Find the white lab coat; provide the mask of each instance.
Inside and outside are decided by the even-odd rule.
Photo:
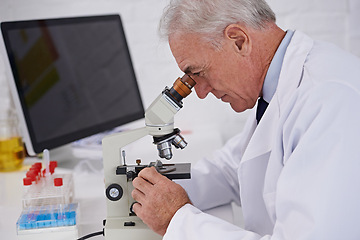
[[[301,32],[296,31],[286,51],[277,89],[259,125],[256,125],[254,109],[242,133],[233,138],[210,159],[204,159],[192,170],[192,180],[181,182],[195,206],[188,204],[179,209],[171,221],[164,238],[166,240],[224,239],[229,240],[282,239],[299,240],[343,240],[360,239],[360,70],[360,60],[331,44],[316,42]],[[231,202],[241,202],[245,225],[244,229],[204,213],[200,210]]]

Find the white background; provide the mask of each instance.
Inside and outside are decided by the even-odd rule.
[[[166,85],[171,85],[176,78],[182,75],[170,51],[167,43],[159,39],[157,29],[159,20],[168,0],[0,0],[0,22],[5,21],[63,17],[119,13],[122,18],[135,70],[139,84],[145,107],[149,106]],[[315,39],[330,41],[343,48],[355,54],[360,56],[360,0],[267,0],[277,16],[277,23],[283,29],[295,29],[303,31]],[[246,113],[234,113],[229,105],[221,102],[211,96],[204,100],[197,99],[196,94],[191,94],[184,102],[184,107],[176,117],[176,125],[183,130],[191,130],[195,133],[201,133],[193,136],[185,136],[189,143],[189,151],[192,157],[196,158],[219,146],[224,141],[241,130],[246,117]],[[18,194],[7,194],[1,190],[2,194],[2,211],[6,210],[0,222],[1,232],[6,230],[9,236],[15,236],[14,223],[20,212],[20,201],[19,194],[16,189],[19,189],[21,174],[17,179],[15,174],[2,174],[1,182],[4,189]],[[95,193],[88,194],[85,190],[79,187],[83,183],[93,187],[96,183],[102,194],[102,174],[92,175],[87,176],[86,170],[87,164],[77,166],[74,171],[81,170],[78,179],[84,180],[79,182],[76,191],[77,195],[85,196],[82,202],[83,208],[95,206],[99,206],[100,210],[104,208],[104,198],[94,199]],[[4,67],[4,56],[0,55],[0,119],[6,117],[8,108],[11,104]],[[83,211],[84,219],[95,220],[99,216],[94,216],[93,211]],[[94,225],[94,229],[101,229],[101,221]],[[97,211],[101,213],[99,219],[103,219],[103,211]],[[175,156],[184,158],[180,153]],[[6,214],[14,211],[17,214]],[[93,223],[85,222],[85,224],[91,225]]]
[[[122,18],[133,62],[145,106],[147,108],[166,85],[171,85],[176,78],[182,75],[169,49],[167,42],[159,39],[157,30],[159,19],[168,0],[46,0],[0,0],[0,21],[7,21],[40,18],[51,18],[72,16],[95,15],[113,13],[120,13]],[[284,29],[298,29],[317,39],[330,41],[360,57],[360,0],[268,0],[269,4],[277,15],[277,24]],[[176,117],[176,125],[181,128],[190,129],[206,126],[215,131],[220,131],[223,141],[241,130],[246,114],[233,112],[228,104],[223,103],[211,96],[204,100],[200,100],[192,93],[184,102],[185,106]],[[0,118],[4,117],[10,104],[6,78],[4,72],[4,56],[0,56]]]

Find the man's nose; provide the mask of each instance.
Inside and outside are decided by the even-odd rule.
[[[205,82],[198,79],[194,79],[196,83],[196,85],[194,86],[197,96],[201,99],[205,99],[209,92],[211,92],[212,88],[210,85]]]

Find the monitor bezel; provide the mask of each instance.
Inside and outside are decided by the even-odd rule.
[[[34,156],[40,153],[45,149],[51,149],[59,147],[80,139],[108,130],[139,119],[144,118],[144,108],[141,96],[130,53],[120,15],[116,14],[109,15],[103,15],[59,18],[39,19],[1,22],[1,41],[4,41],[1,45],[1,50],[5,64],[6,73],[9,84],[10,90],[16,110],[19,120],[20,128],[27,151],[30,156]],[[87,22],[106,21],[117,21],[119,25],[119,30],[123,39],[126,50],[125,54],[127,54],[131,68],[131,73],[135,82],[134,82],[141,105],[141,111],[129,116],[126,118],[119,118],[99,124],[68,134],[63,135],[59,137],[47,140],[41,142],[37,141],[31,122],[28,110],[25,101],[21,85],[20,85],[18,76],[14,75],[16,72],[16,66],[13,60],[13,54],[9,46],[9,39],[7,33],[10,30],[22,28],[27,28],[37,26],[39,21],[44,21],[48,26]]]

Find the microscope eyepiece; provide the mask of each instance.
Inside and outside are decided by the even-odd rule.
[[[185,74],[184,75],[182,78],[178,78],[174,83],[172,88],[170,90],[170,94],[179,102],[184,98],[188,96],[191,92],[191,90],[195,85],[196,84],[195,82],[189,75]]]

